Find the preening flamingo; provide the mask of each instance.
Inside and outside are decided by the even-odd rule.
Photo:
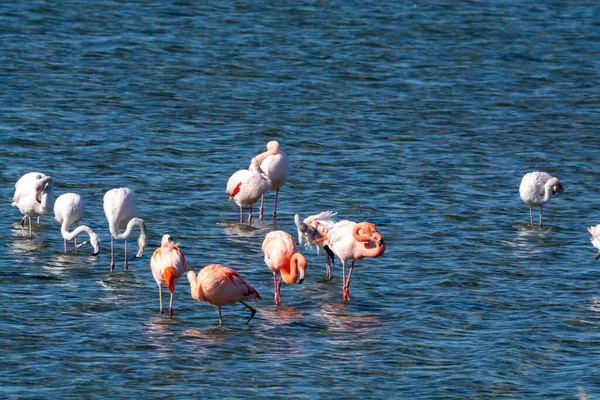
[[[55,218],[61,226],[61,232],[64,242],[64,252],[67,253],[67,240],[75,240],[75,247],[78,249],[88,242],[77,244],[77,237],[84,232],[88,234],[90,238],[90,243],[94,249],[92,255],[96,256],[100,251],[100,240],[97,234],[89,227],[85,225],[77,226],[79,221],[83,218],[85,211],[85,203],[83,199],[79,194],[73,193],[65,193],[57,198],[54,205],[54,210]],[[69,229],[72,224],[76,224],[76,229],[70,232]]]
[[[22,176],[15,185],[15,191],[11,205],[19,208],[19,210],[24,216],[20,222],[23,236],[25,237],[24,226],[27,219],[29,222],[29,228],[30,238],[32,238],[32,230],[31,217],[49,214],[52,210],[54,205],[55,199],[53,184],[53,180],[51,177],[39,172],[31,172]]]
[[[271,190],[275,190],[276,194],[274,206],[273,217],[276,217],[277,206],[279,189],[283,186],[287,179],[289,171],[289,162],[286,153],[281,150],[278,141],[270,141],[266,146],[267,150],[256,157],[262,169],[272,182]],[[263,218],[264,197],[264,193],[261,197],[261,205],[259,211],[259,218]]]
[[[111,235],[111,273],[114,269],[114,240],[125,240],[125,256],[124,269],[128,272],[127,245],[127,241],[131,235],[134,227],[138,226],[140,230],[138,241],[138,252],[135,257],[138,258],[142,256],[146,243],[146,229],[144,221],[137,217],[137,209],[134,191],[128,188],[117,188],[109,190],[105,195],[103,206],[106,217],[109,224],[109,228]],[[120,234],[119,229],[127,228],[124,232]]]
[[[257,291],[244,280],[235,270],[220,264],[210,264],[199,271],[197,276],[193,271],[189,271],[187,275],[190,285],[191,294],[194,299],[207,302],[218,307],[219,319],[219,326],[223,326],[221,311],[221,306],[232,304],[239,302],[251,311],[251,315],[246,324],[254,317],[256,310],[245,302],[249,300],[262,300]]]
[[[542,211],[543,205],[550,201],[553,194],[563,194],[563,186],[559,179],[550,175],[548,173],[535,171],[525,174],[522,179],[519,190],[521,199],[530,207],[530,224],[533,224],[532,213],[533,206],[540,206],[540,214],[539,225],[542,226]]]
[[[338,212],[326,211],[308,217],[303,220],[299,214],[296,214],[294,218],[298,233],[298,240],[299,244],[308,248],[316,248],[318,253],[321,246],[318,246],[315,242],[316,239],[326,236],[330,228],[336,224],[334,217]],[[334,256],[330,249],[324,246],[326,262],[326,279],[328,280],[333,277],[332,273],[330,259],[333,263]]]
[[[386,243],[374,224],[366,222],[357,223],[345,220],[339,222],[329,229],[327,236],[316,240],[324,243],[342,262],[343,280],[343,301],[350,300],[349,289],[352,274],[355,262],[366,257],[375,258],[383,255],[386,248]],[[345,263],[350,260],[352,261],[347,278],[345,276]]]
[[[233,200],[240,207],[240,223],[243,223],[243,207],[250,207],[248,218],[248,225],[250,225],[252,218],[252,205],[266,192],[271,188],[271,182],[260,166],[256,158],[253,158],[248,170],[240,170],[234,173],[228,180],[226,193],[229,195],[229,201]]]
[[[167,234],[162,236],[161,247],[155,250],[152,256],[150,263],[153,276],[159,288],[160,314],[163,314],[162,303],[162,284],[166,284],[170,294],[169,314],[172,315],[173,294],[175,290],[175,284],[180,278],[186,270],[186,261],[184,256],[178,246],[180,244],[175,244],[171,236]]]
[[[588,226],[587,228],[588,232],[592,235],[591,242],[594,247],[599,250],[595,258],[597,261],[600,257],[600,224],[598,225],[592,226]]]
[[[275,304],[278,305],[281,300],[280,289],[282,280],[287,284],[302,283],[304,279],[307,265],[305,258],[298,252],[293,239],[291,235],[283,231],[279,230],[270,232],[267,234],[262,244],[262,250],[265,262],[269,269],[273,272],[273,276],[275,299]],[[277,278],[277,273],[281,274],[278,281]]]

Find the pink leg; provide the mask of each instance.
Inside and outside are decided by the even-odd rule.
[[[261,204],[259,210],[259,219],[263,219],[264,201],[264,193],[261,197]]]
[[[37,219],[37,224],[40,224],[40,216],[38,216]]]
[[[21,227],[22,231],[22,236],[25,237],[25,235],[24,226],[27,219],[27,216],[24,216],[20,222]]]
[[[354,260],[353,260],[349,270],[348,278],[346,282],[344,282],[344,294],[343,292],[344,301],[348,301],[350,300],[349,291],[349,287],[352,274],[355,262]]]
[[[240,205],[240,224],[244,223],[243,222],[243,209]]]
[[[251,225],[252,217],[252,206],[250,206],[249,214],[248,219],[248,225]]]
[[[333,277],[330,263],[329,256],[327,253],[327,251],[325,251],[326,265],[326,280],[328,280],[332,278]]]
[[[275,199],[273,215],[274,219],[276,217],[276,213],[278,198],[278,193],[279,189],[276,190],[276,195]]]
[[[29,227],[30,235],[30,239],[32,239],[32,226],[31,217],[29,217]]]
[[[64,245],[64,253],[68,252],[67,251],[67,240],[65,239],[63,239]]]

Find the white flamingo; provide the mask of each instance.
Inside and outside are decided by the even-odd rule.
[[[276,217],[277,206],[279,189],[283,186],[287,179],[289,171],[289,162],[286,153],[281,150],[278,141],[270,141],[266,146],[267,150],[256,157],[262,169],[272,182],[271,190],[275,190],[276,194],[274,206],[273,217]],[[259,211],[259,218],[263,218],[264,197],[264,193],[261,197],[261,205]]]
[[[321,247],[314,241],[327,235],[331,227],[332,227],[336,224],[336,220],[334,218],[337,212],[329,211],[325,211],[318,214],[309,216],[303,220],[299,214],[296,214],[294,218],[298,233],[298,241],[300,245],[309,248],[317,248],[317,255]],[[334,254],[328,247],[324,247],[326,262],[326,279],[328,280],[333,277],[331,267],[331,263],[334,259]]]
[[[39,221],[39,216],[49,214],[52,210],[54,205],[55,199],[53,184],[53,180],[51,177],[39,172],[31,172],[22,176],[15,185],[15,192],[12,201],[12,206],[18,207],[20,212],[25,216],[20,220],[23,235],[25,237],[24,226],[27,219],[29,222],[29,227],[30,239],[32,235],[31,217],[37,216]]]
[[[114,240],[125,240],[125,256],[124,269],[128,272],[127,245],[127,241],[131,235],[134,227],[138,226],[140,230],[138,241],[138,252],[134,258],[140,258],[146,245],[146,229],[144,221],[137,217],[137,209],[134,192],[128,188],[116,188],[108,191],[105,195],[103,201],[103,207],[108,222],[111,235],[111,273],[114,269]],[[118,229],[123,229],[127,229],[121,234]]]
[[[248,225],[250,225],[252,220],[252,205],[266,192],[270,189],[272,184],[270,180],[261,168],[256,158],[253,158],[248,169],[236,171],[228,180],[226,192],[229,196],[229,201],[233,200],[240,207],[240,223],[243,223],[243,207],[250,207],[248,218]]]
[[[533,224],[532,210],[533,206],[540,206],[540,214],[539,225],[542,226],[542,211],[543,205],[550,201],[553,194],[562,194],[564,189],[562,184],[559,179],[547,173],[536,171],[525,174],[522,179],[519,190],[521,199],[530,207],[530,224]]]
[[[64,241],[64,252],[67,252],[67,240],[74,240],[77,250],[88,242],[77,244],[77,237],[84,232],[88,234],[90,238],[90,243],[94,249],[92,255],[97,256],[100,250],[100,240],[98,236],[92,229],[85,225],[77,226],[79,221],[83,218],[85,211],[85,203],[83,199],[79,194],[73,193],[65,193],[57,198],[54,205],[54,210],[55,218],[61,226],[61,231]],[[76,229],[69,233],[69,228],[72,224],[76,224]]]

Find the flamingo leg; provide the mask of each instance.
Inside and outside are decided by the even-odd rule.
[[[330,261],[329,256],[327,251],[325,251],[326,265],[326,280],[328,280],[332,279],[333,276]]]
[[[344,301],[348,301],[350,300],[349,291],[350,282],[355,262],[354,260],[353,260],[349,270],[347,281],[345,282],[344,283],[343,299]]]
[[[125,240],[125,245],[124,249],[125,255],[124,269],[127,273],[128,271],[128,265],[127,250],[128,246],[127,244],[127,240]]]
[[[37,219],[37,224],[40,224],[40,216],[38,216]]]
[[[80,246],[78,247],[77,244],[77,237],[75,237],[74,240],[74,244],[76,249],[78,249],[80,247],[82,246]],[[75,225],[77,229],[78,226],[78,223],[76,221]]]
[[[249,319],[247,320],[246,324],[248,324],[253,317],[254,317],[256,313],[256,309],[255,309],[247,304],[243,301],[240,301],[240,303],[241,303],[251,311],[251,315]]]
[[[274,297],[275,305],[278,305],[279,303],[278,288],[276,274],[277,276],[276,272],[273,272],[274,290]]]
[[[22,231],[22,236],[25,237],[25,234],[24,227],[27,217],[28,216],[24,216],[21,220],[20,223]]]
[[[220,304],[218,307],[219,321],[219,327],[223,326],[222,319],[221,308]]]
[[[171,292],[170,295],[170,300],[169,311],[169,315],[172,315],[173,313],[172,307],[173,299],[173,292]]]
[[[530,224],[533,225],[532,212],[532,206],[529,206],[530,210]]]
[[[29,217],[29,231],[30,235],[29,236],[31,240],[32,238],[32,226],[31,217]]]
[[[543,206],[540,205],[540,216],[539,225],[542,226],[542,214]]]
[[[259,210],[259,219],[261,219],[263,218],[264,202],[264,193],[261,197],[261,204]]]
[[[241,205],[240,207],[240,224],[244,223],[243,222],[243,209]]]
[[[158,287],[159,285],[159,296],[160,308],[160,312],[161,316],[163,314],[162,305],[162,285],[159,284]]]
[[[64,246],[64,253],[68,252],[67,251],[67,240],[65,239],[63,239],[64,244],[63,248]]]
[[[276,216],[276,212],[278,199],[278,195],[279,189],[277,189],[276,192],[274,207],[273,215],[274,219]]]
[[[111,233],[111,256],[110,271],[113,272],[114,268],[114,239]]]
[[[251,225],[252,217],[252,204],[250,207],[248,219],[248,225]]]

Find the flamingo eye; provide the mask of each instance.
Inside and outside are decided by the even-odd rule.
[[[173,242],[172,236],[171,238],[169,235],[168,240],[169,242]]]

